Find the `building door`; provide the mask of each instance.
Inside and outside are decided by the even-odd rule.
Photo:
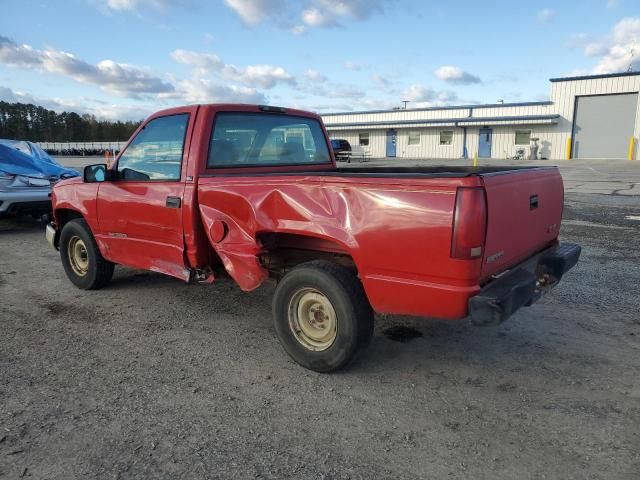
[[[386,157],[390,157],[392,158],[396,157],[397,130],[391,129],[387,131],[386,142]]]
[[[623,159],[627,158],[629,141],[633,135],[638,102],[638,92],[629,94],[581,96],[576,97],[574,117],[572,158],[594,158]]]
[[[480,128],[479,131],[479,141],[478,156],[482,158],[491,158],[492,128]]]

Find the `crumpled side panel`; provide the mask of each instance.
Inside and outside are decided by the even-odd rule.
[[[268,277],[268,273],[260,264],[257,256],[261,249],[251,232],[247,230],[246,225],[241,225],[225,214],[215,208],[204,205],[199,205],[200,211],[206,232],[212,246],[222,261],[227,272],[244,291],[250,291],[260,286]],[[212,236],[212,229],[215,221],[221,221],[225,223],[228,229],[228,233],[223,241],[217,243]]]
[[[257,240],[258,234],[262,232],[292,233],[325,239],[341,244],[347,250],[355,246],[355,241],[349,232],[349,224],[359,215],[349,211],[346,199],[326,192],[319,184],[289,185],[281,189],[276,186],[236,184],[227,180],[224,184],[199,188],[199,206],[206,232],[212,246],[223,262],[227,271],[243,290],[253,290],[268,278],[268,273],[260,264],[258,258],[263,249]],[[215,242],[214,224],[217,220],[226,224],[226,237],[221,241]]]

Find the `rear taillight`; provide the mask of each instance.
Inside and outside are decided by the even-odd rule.
[[[451,248],[451,257],[458,259],[472,259],[481,258],[483,255],[486,231],[487,217],[487,208],[484,190],[481,188],[457,188],[455,209],[453,220],[453,232]]]

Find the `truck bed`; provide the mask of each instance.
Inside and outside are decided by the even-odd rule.
[[[443,318],[461,318],[467,314],[466,299],[476,293],[491,278],[553,243],[557,237],[562,211],[563,188],[559,171],[554,167],[441,167],[373,167],[262,173],[246,171],[201,176],[198,185],[198,204],[206,231],[229,231],[223,242],[209,239],[231,275],[243,289],[250,290],[257,287],[265,277],[256,266],[262,247],[256,240],[266,232],[282,235],[315,237],[324,250],[347,254],[353,258],[374,309],[383,313],[428,314]],[[452,258],[452,242],[457,193],[460,189],[482,190],[486,213],[486,231],[478,246],[480,255],[468,260]],[[391,297],[386,293],[401,288],[406,294]],[[215,227],[216,222],[224,222],[224,226]]]

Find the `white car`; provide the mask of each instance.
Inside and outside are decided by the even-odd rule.
[[[4,140],[0,139],[0,217],[27,215],[38,217],[49,214],[51,210],[51,186],[62,178],[66,178],[79,175],[75,170],[66,169],[53,160],[50,156],[34,143],[25,141]]]

